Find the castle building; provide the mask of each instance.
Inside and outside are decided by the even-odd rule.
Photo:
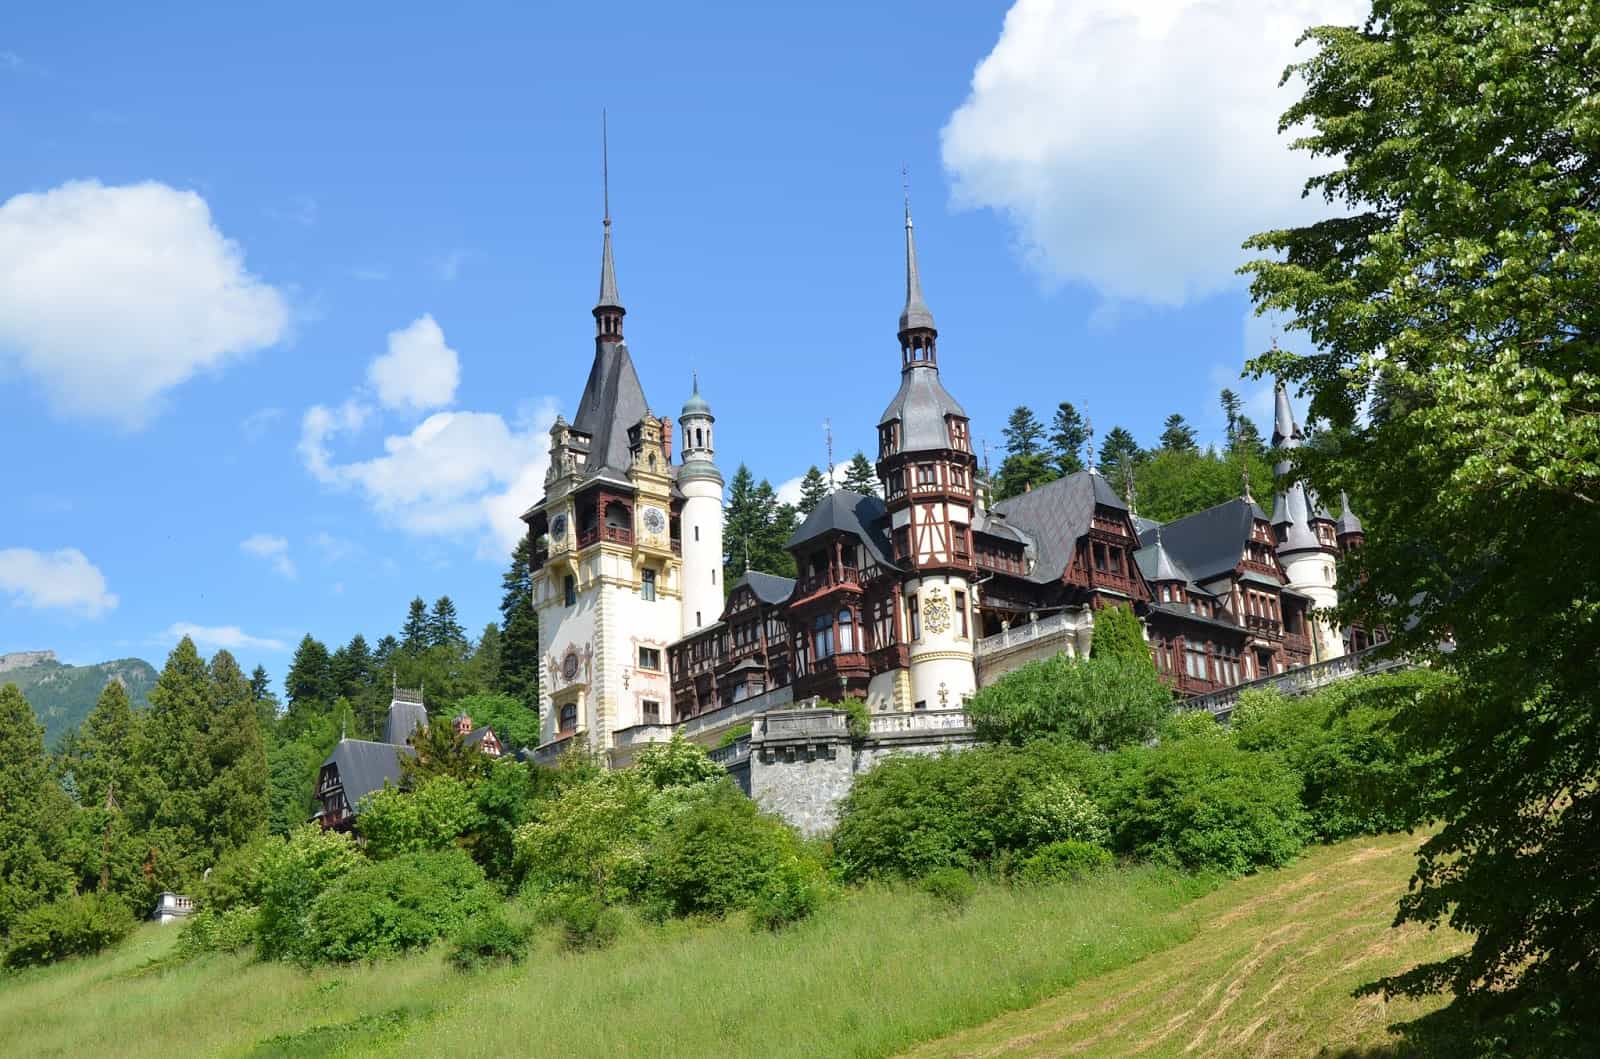
[[[596,326],[595,350],[588,380],[571,424],[559,417],[553,426],[544,495],[523,515],[533,542],[532,587],[545,669],[540,686],[541,747],[551,748],[580,743],[603,755],[616,749],[615,732],[634,727],[672,722],[672,695],[666,663],[667,647],[685,632],[716,622],[722,612],[722,478],[714,463],[713,417],[697,386],[682,411],[683,464],[673,464],[673,424],[650,410],[623,335],[625,314],[616,283],[609,209],[605,215],[599,298],[593,310]]]
[[[1139,517],[1095,469],[1072,474],[990,506],[984,502],[968,416],[940,379],[938,329],[924,295],[909,201],[904,218],[906,296],[898,321],[899,384],[877,424],[879,497],[836,489],[810,513],[786,543],[798,570],[793,580],[750,570],[732,586],[721,585],[723,478],[715,463],[714,417],[696,379],[678,418],[679,460],[673,461],[673,423],[650,412],[624,338],[606,210],[594,361],[574,419],[554,424],[544,496],[524,514],[532,543],[533,589],[546,672],[540,689],[541,761],[578,743],[622,765],[639,746],[682,728],[707,743],[762,708],[813,698],[864,700],[874,712],[957,711],[979,686],[1045,652],[1087,655],[1097,610],[1125,602],[1142,618],[1158,670],[1182,694],[1200,694],[1337,656],[1374,638],[1335,628],[1326,613],[1337,604],[1335,562],[1364,537],[1347,499],[1337,521],[1302,482],[1286,486],[1268,517],[1249,494],[1164,525]],[[1289,451],[1304,441],[1281,383],[1277,389],[1274,446]]]

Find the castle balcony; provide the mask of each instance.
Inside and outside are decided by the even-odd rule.
[[[1256,615],[1244,615],[1244,622],[1247,628],[1253,632],[1272,639],[1278,639],[1282,637],[1282,624],[1279,620]]]
[[[533,749],[533,760],[536,765],[553,766],[565,752],[578,744],[587,734],[586,729],[579,729],[558,733],[555,738]]]
[[[861,579],[859,570],[853,567],[842,567],[835,570],[811,574],[798,579],[794,599],[800,600],[835,587],[847,587],[859,590]]]
[[[875,674],[909,667],[909,649],[907,645],[897,643],[869,652],[867,656],[870,671]]]
[[[1413,663],[1402,657],[1376,655],[1377,647],[1297,668],[1186,699],[1178,705],[1182,710],[1206,710],[1221,718],[1229,717],[1241,693],[1251,689],[1274,690],[1287,695],[1303,694],[1345,679],[1408,667]]]
[[[1137,595],[1137,583],[1135,578],[1106,570],[1091,570],[1089,577],[1089,584],[1091,588],[1109,591],[1132,597]]]

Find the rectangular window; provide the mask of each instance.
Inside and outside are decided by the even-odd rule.
[[[659,724],[661,715],[660,702],[655,700],[642,700],[642,706],[643,722],[649,724]]]
[[[927,487],[936,486],[938,482],[938,477],[936,464],[916,464],[916,484],[920,487]]]
[[[966,472],[965,468],[959,465],[952,465],[950,469],[950,477],[952,486],[959,489],[966,489]]]
[[[906,596],[908,623],[911,641],[920,641],[921,635],[919,604],[919,596],[913,593]]]
[[[834,633],[831,615],[825,613],[817,617],[814,624],[814,657],[819,660],[832,656],[834,652]]]
[[[644,569],[641,575],[641,598],[645,601],[655,601],[657,597],[656,591],[657,585],[657,572],[652,569]]]
[[[576,605],[576,594],[574,578],[570,575],[566,575],[563,579],[563,588],[564,606],[571,607]]]
[[[559,733],[570,733],[576,729],[577,707],[575,703],[562,704],[559,710]]]
[[[693,539],[698,542],[700,539],[700,527],[697,525],[693,527]]]
[[[910,532],[908,527],[902,527],[895,530],[893,538],[894,546],[894,556],[897,560],[908,558],[910,554]]]
[[[953,595],[956,623],[958,634],[961,638],[968,638],[970,634],[967,607],[967,597],[965,592],[955,591]]]
[[[660,670],[660,652],[658,648],[644,647],[639,647],[639,668],[650,670]]]

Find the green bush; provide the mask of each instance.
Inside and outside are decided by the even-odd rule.
[[[388,786],[364,796],[359,807],[358,825],[369,856],[380,859],[411,853],[451,849],[482,821],[476,803],[475,787],[451,775],[442,774],[426,779],[413,791]]]
[[[648,872],[650,901],[674,915],[719,915],[750,906],[782,864],[810,859],[797,834],[779,819],[765,815],[728,780],[711,787],[708,794],[668,821],[650,850]]]
[[[1044,845],[1022,860],[1016,874],[1019,881],[1030,884],[1042,884],[1079,879],[1109,869],[1114,862],[1111,853],[1103,847],[1087,842],[1072,840],[1064,840]]]
[[[669,792],[657,792],[647,776],[635,769],[576,772],[556,795],[538,803],[534,819],[515,831],[515,869],[524,879],[524,889],[531,893],[578,888],[597,896],[603,903],[630,899],[640,892],[644,884],[647,847],[661,826],[661,818],[688,788],[674,788]]]
[[[1101,608],[1095,612],[1091,648],[1091,658],[1119,658],[1144,664],[1154,672],[1154,661],[1150,646],[1144,637],[1143,629],[1131,606],[1125,603]]]
[[[257,884],[261,899],[258,924],[258,954],[264,959],[313,958],[309,945],[307,917],[314,900],[364,861],[353,842],[343,834],[323,830],[314,824],[306,824],[292,832],[287,839],[270,844],[262,853]]]
[[[1030,663],[976,692],[966,707],[982,740],[1020,746],[1039,739],[1063,739],[1082,742],[1099,749],[1149,742],[1170,713],[1172,693],[1158,676],[1146,653],[1142,659],[1115,655],[1076,659],[1061,655]]]
[[[209,952],[236,952],[255,944],[259,932],[260,916],[258,907],[247,905],[235,905],[219,911],[213,908],[202,908],[187,920],[180,929],[178,948],[179,954],[187,957]]]
[[[814,915],[826,897],[826,882],[815,864],[796,857],[785,857],[767,877],[751,903],[751,921],[754,928],[775,932]]]
[[[752,731],[752,724],[747,722],[735,726],[725,731],[716,743],[716,748],[721,749],[732,745],[742,738],[749,736]]]
[[[976,885],[971,875],[963,870],[951,867],[936,869],[928,873],[921,881],[921,888],[951,911],[961,911],[969,904],[976,891]]]
[[[1409,747],[1392,724],[1399,713],[1448,682],[1449,678],[1429,670],[1414,671],[1353,679],[1297,699],[1255,690],[1244,695],[1233,713],[1232,725],[1238,745],[1244,749],[1278,753],[1304,778],[1303,798],[1315,835],[1325,842],[1360,834],[1396,831],[1416,826],[1431,815],[1436,801],[1440,772],[1434,747]]]
[[[670,787],[689,786],[705,781],[719,778],[725,774],[722,767],[711,761],[704,749],[684,738],[681,732],[675,732],[668,742],[651,744],[640,751],[634,767],[658,790]]]
[[[453,946],[447,958],[453,967],[464,972],[475,971],[499,962],[520,963],[528,953],[531,931],[528,927],[510,923],[502,909],[495,908],[471,918],[455,936]]]
[[[1110,817],[1114,848],[1120,852],[1176,865],[1188,870],[1214,870],[1234,875],[1289,863],[1302,848],[1310,830],[1300,799],[1301,778],[1276,755],[1243,750],[1224,740],[1188,739],[1153,747],[1128,748],[1110,756],[1110,768],[1096,794]]]
[[[1162,742],[1173,742],[1185,739],[1228,739],[1232,737],[1232,728],[1220,722],[1209,710],[1180,710],[1175,712],[1161,726],[1159,737]],[[1258,693],[1247,690],[1242,697]]]
[[[621,912],[586,893],[568,892],[557,898],[552,911],[561,931],[561,946],[570,951],[594,950],[609,947],[620,934],[623,922]]]
[[[12,922],[3,962],[8,969],[41,965],[71,956],[94,954],[126,938],[136,925],[132,912],[120,898],[109,894],[88,893],[59,899],[24,912]]]
[[[307,916],[307,942],[301,957],[308,962],[347,962],[375,959],[422,947],[461,930],[469,919],[492,908],[495,899],[480,868],[461,850],[402,854],[388,860],[363,863],[351,870],[314,900]]]
[[[916,878],[940,867],[976,868],[992,861],[1027,852],[1041,843],[1065,839],[1103,841],[1107,826],[1102,812],[1083,791],[1094,792],[1103,757],[1081,744],[1038,742],[1024,748],[982,747],[945,755],[892,757],[857,779],[842,805],[840,822],[834,836],[834,866],[845,880],[892,877]]]
[[[224,853],[206,874],[193,893],[195,906],[202,912],[221,913],[235,908],[259,906],[262,899],[263,868],[270,854],[283,844],[283,839],[267,834]]]

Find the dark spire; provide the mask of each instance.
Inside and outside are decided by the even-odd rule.
[[[909,196],[908,181],[904,185],[905,199],[906,279],[906,302],[899,321],[899,329],[902,334],[912,330],[922,329],[934,331],[935,325],[933,317],[925,302],[922,292],[914,238],[914,229]]]
[[[622,333],[622,319],[625,314],[618,292],[614,268],[609,207],[608,141],[606,112],[602,110],[603,201],[603,247],[599,297],[593,311],[597,324],[597,337],[604,339],[620,340]]]

